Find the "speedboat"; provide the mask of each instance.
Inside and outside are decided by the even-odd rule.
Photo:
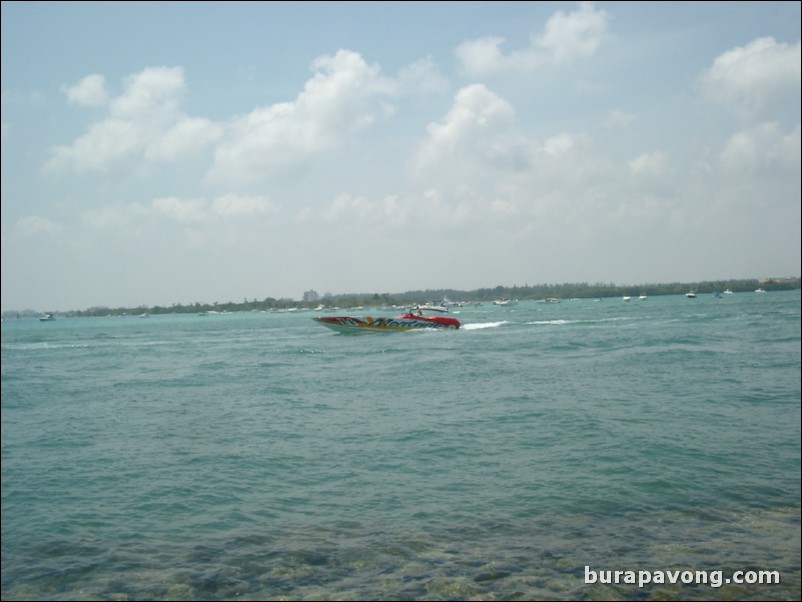
[[[461,326],[458,319],[441,315],[433,316],[424,316],[419,309],[409,311],[395,317],[380,317],[374,318],[370,316],[321,316],[312,318],[318,323],[340,333],[358,334],[398,332],[416,330],[432,330],[436,329],[455,330]]]
[[[54,321],[55,319],[54,315],[50,313],[46,313],[39,317],[40,322],[41,321]]]

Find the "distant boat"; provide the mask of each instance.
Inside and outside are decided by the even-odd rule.
[[[755,290],[756,293],[764,293],[766,292],[762,287]]]
[[[54,321],[55,319],[54,315],[51,313],[45,313],[38,319],[41,321]]]
[[[518,302],[517,300],[508,298],[500,298],[493,301],[494,305],[505,306],[512,306],[517,304]]]
[[[687,298],[696,298],[697,294],[693,291],[689,291],[686,295]]]
[[[622,299],[623,301],[628,302],[632,299],[631,298],[630,296],[623,296]]]
[[[448,313],[448,306],[444,304],[437,304],[433,302],[430,302],[423,305],[416,306],[416,308],[425,311],[431,311],[443,313]]]
[[[645,300],[647,299],[647,295],[644,293],[642,293],[639,297],[640,300]]]
[[[729,288],[724,291],[723,290],[723,294],[733,294],[733,291]]]

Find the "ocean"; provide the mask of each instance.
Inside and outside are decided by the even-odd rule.
[[[714,296],[587,299],[454,308],[462,329],[367,336],[339,335],[314,322],[310,311],[93,318],[7,319],[2,323],[2,600],[800,600],[800,291]],[[393,315],[372,307],[352,314]]]

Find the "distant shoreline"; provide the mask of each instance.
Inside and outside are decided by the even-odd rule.
[[[520,300],[604,298],[630,296],[656,296],[684,294],[691,290],[699,294],[711,294],[717,291],[754,292],[758,287],[767,291],[800,290],[800,277],[784,278],[736,279],[695,282],[628,285],[576,283],[528,285],[522,286],[483,288],[466,291],[451,289],[433,289],[410,291],[399,293],[357,293],[317,296],[313,299],[302,301],[293,299],[268,297],[264,299],[239,302],[199,302],[166,306],[107,307],[101,306],[80,310],[29,309],[3,311],[3,319],[38,317],[44,313],[73,317],[122,315],[193,313],[215,311],[221,312],[250,311],[265,311],[283,309],[314,309],[321,305],[345,308],[363,306],[424,304],[428,302],[440,303],[444,298],[454,302],[477,303],[491,302],[499,298],[508,298]]]

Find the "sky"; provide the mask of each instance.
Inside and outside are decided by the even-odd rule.
[[[338,294],[577,283],[627,285],[800,275],[800,2],[31,2],[3,1],[2,10],[2,311],[48,311],[301,298],[305,291]]]

